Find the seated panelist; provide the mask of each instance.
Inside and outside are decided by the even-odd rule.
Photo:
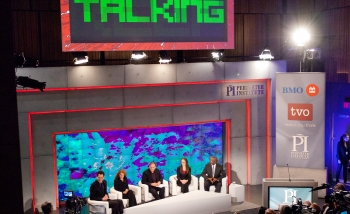
[[[202,173],[202,177],[205,179],[204,186],[205,191],[209,191],[210,186],[213,185],[215,186],[215,192],[219,192],[218,193],[221,191],[222,183],[222,178],[226,177],[226,174],[224,170],[223,171],[223,166],[219,164],[217,159],[215,156],[211,156],[210,158],[210,162],[207,164],[206,165]]]
[[[120,192],[122,192],[123,199],[129,199],[129,207],[136,206],[137,204],[135,195],[133,191],[129,189],[128,181],[126,176],[127,174],[125,170],[123,169],[122,169],[117,172],[117,173],[114,180],[114,189]]]
[[[188,164],[188,160],[186,158],[182,158],[181,160],[181,164],[177,169],[177,185],[181,187],[181,191],[182,193],[186,193],[189,192],[189,186],[191,182],[191,169]]]
[[[102,171],[98,171],[97,174],[97,180],[91,184],[90,189],[90,198],[91,200],[102,201],[108,201],[110,209],[111,207],[112,209],[112,214],[123,214],[124,204],[123,206],[123,201],[119,199],[113,200],[109,199],[109,196],[107,192],[107,183],[104,179],[104,172]]]
[[[149,191],[153,196],[155,199],[156,200],[163,199],[165,196],[165,187],[160,185],[163,183],[163,177],[160,172],[156,167],[156,163],[152,161],[149,165],[149,169],[145,170],[143,173],[141,182],[149,186]],[[159,194],[157,193],[159,190]]]

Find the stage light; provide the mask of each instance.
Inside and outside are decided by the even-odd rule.
[[[266,60],[268,59],[271,60],[275,58],[273,57],[269,48],[265,48],[259,56],[259,58],[262,60]]]
[[[211,53],[213,59],[215,60],[213,61],[222,61],[223,55],[223,51],[214,51]]]
[[[28,77],[23,76],[20,76],[16,77],[16,83],[24,88],[27,87],[31,88],[38,89],[41,91],[43,91],[43,88],[44,90],[46,86],[46,82],[40,82],[37,80],[32,79]]]
[[[293,35],[293,39],[296,45],[299,46],[305,46],[306,44],[310,39],[310,34],[304,29],[298,29]]]
[[[88,56],[86,52],[72,52],[73,58],[74,56],[73,60],[74,64],[83,64],[88,62]]]
[[[160,51],[159,54],[159,63],[162,64],[169,64],[172,60],[168,54],[167,51]]]
[[[306,55],[306,58],[309,60],[321,59],[321,49],[319,48],[312,48],[314,49],[309,49],[305,51]]]
[[[147,56],[144,52],[140,51],[133,51],[131,57],[132,60],[136,60],[145,59],[147,58]]]

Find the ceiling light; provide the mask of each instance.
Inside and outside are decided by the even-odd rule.
[[[88,56],[86,52],[72,52],[73,58],[74,56],[73,60],[74,64],[83,64],[88,62]]]
[[[135,60],[146,59],[147,57],[147,56],[144,52],[140,51],[133,51],[131,57],[131,59]]]
[[[162,64],[169,64],[172,60],[168,54],[167,51],[160,51],[159,54],[159,63]]]
[[[223,51],[215,51],[211,53],[212,55],[212,59],[213,57],[214,61],[222,61],[223,55]]]
[[[270,60],[274,59],[274,56],[271,55],[271,53],[270,49],[266,48],[265,48],[259,56],[259,57],[261,60],[265,60],[269,59]]]

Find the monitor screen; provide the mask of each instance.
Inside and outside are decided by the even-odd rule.
[[[234,23],[233,19],[234,13],[234,0],[198,0],[194,1],[184,0],[97,0],[93,1],[85,0],[75,0],[67,1],[61,0],[61,11],[62,41],[63,51],[108,51],[143,50],[162,50],[215,49],[233,49],[234,39]]]
[[[312,194],[311,189],[312,191],[313,187],[297,187],[287,186],[283,187],[279,186],[274,187],[270,186],[268,189],[268,208],[275,210],[278,210],[279,205],[289,205],[296,204],[297,199],[299,198],[303,201],[308,200],[308,201],[312,201]]]
[[[64,190],[68,189],[73,190],[75,195],[81,197],[89,197],[89,189],[91,185],[96,179],[97,171],[102,170],[105,174],[105,179],[108,185],[108,191],[113,185],[116,173],[121,169],[125,169],[127,173],[128,183],[136,185],[141,179],[143,171],[147,169],[150,162],[155,161],[165,180],[169,180],[170,176],[176,174],[176,168],[180,165],[181,157],[186,157],[192,170],[193,175],[200,175],[204,167],[209,161],[210,156],[216,156],[221,164],[223,160],[223,147],[225,122],[213,122],[209,123],[191,124],[176,126],[156,127],[121,130],[110,130],[87,132],[82,132],[59,134],[55,134],[56,146],[56,168],[59,200],[65,199]]]

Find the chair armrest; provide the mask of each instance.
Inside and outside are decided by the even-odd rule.
[[[88,200],[87,200],[89,205],[98,205],[103,206],[107,209],[105,210],[109,209],[109,205],[108,201],[104,201],[90,200],[90,198],[88,198]]]
[[[165,197],[168,197],[169,195],[169,184],[167,180],[163,180],[163,184],[165,187]]]
[[[119,195],[115,193],[110,193],[109,195],[109,199],[113,199],[111,200],[117,199],[122,199],[122,195],[121,198],[119,198]]]
[[[200,185],[199,189],[203,191],[204,191],[204,178],[201,176],[199,179],[199,185]]]
[[[177,184],[176,179],[175,179],[177,175],[173,175],[169,177],[169,181],[171,189],[170,187],[170,191],[172,192],[170,192],[173,196],[177,195]]]
[[[130,190],[131,190],[135,193],[135,197],[137,202],[137,204],[141,203],[141,193],[142,195],[141,191],[141,187],[133,185],[129,185]]]
[[[198,178],[195,176],[191,175],[191,183],[192,181],[194,188],[195,186],[195,190],[198,190]]]
[[[111,189],[110,187],[110,193],[115,194],[117,194],[117,199],[122,199],[122,192],[115,190],[113,186]]]

